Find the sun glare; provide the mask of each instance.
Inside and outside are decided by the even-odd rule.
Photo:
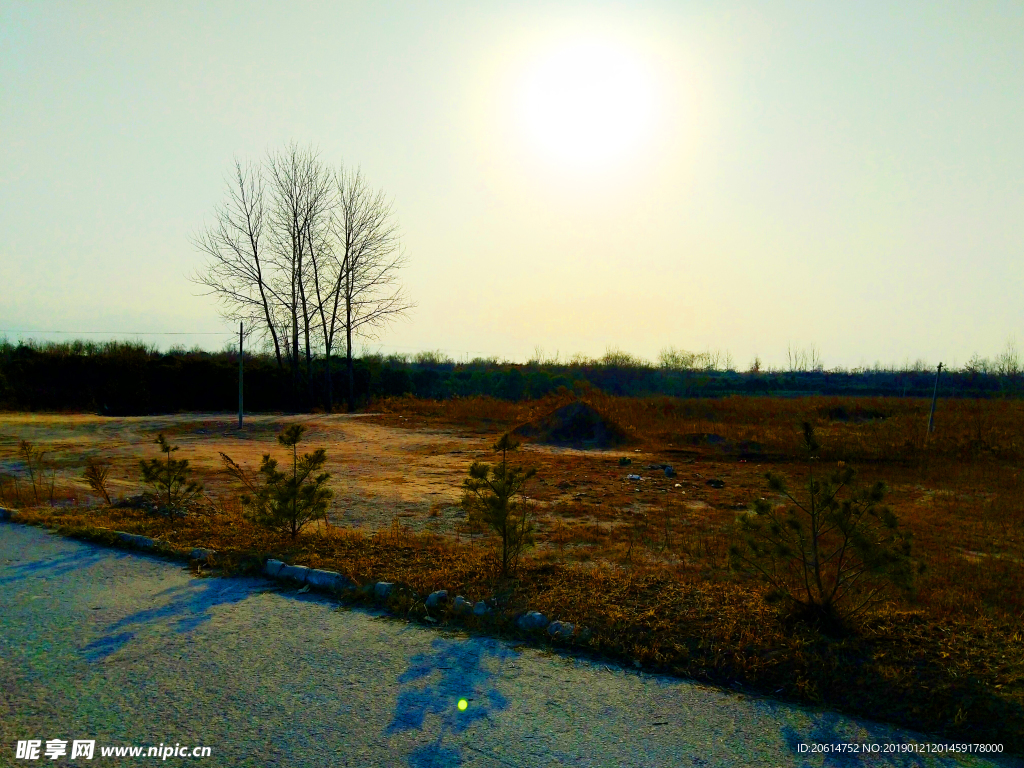
[[[654,76],[645,67],[640,56],[624,47],[604,41],[588,40],[562,44],[537,56],[521,81],[517,110],[524,130],[536,148],[552,160],[575,166],[592,167],[615,161],[639,147],[652,130],[655,110]]]

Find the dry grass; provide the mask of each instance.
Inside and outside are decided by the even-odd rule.
[[[253,527],[242,518],[236,501],[225,495],[211,514],[174,521],[137,510],[36,507],[19,511],[22,520],[53,526],[99,526],[160,537],[181,547],[203,546],[230,553],[229,561],[245,564],[271,554],[302,564],[337,570],[360,582],[397,581],[423,594],[442,588],[474,600],[505,593],[509,612],[528,608],[592,628],[591,651],[638,660],[658,670],[841,710],[971,741],[999,741],[1011,752],[1024,752],[1024,511],[1020,474],[1024,405],[1015,401],[940,402],[936,433],[925,442],[928,403],[916,400],[731,398],[714,401],[618,399],[591,394],[590,403],[631,432],[635,444],[619,452],[554,451],[526,446],[520,458],[539,467],[538,481],[530,493],[536,505],[538,543],[514,582],[498,582],[491,538],[458,525],[448,536],[412,532],[396,514],[390,526],[367,532],[331,526],[290,539]],[[839,640],[787,621],[761,599],[761,586],[729,572],[727,554],[737,511],[766,490],[762,475],[769,467],[798,483],[805,470],[798,460],[799,422],[813,420],[822,446],[820,462],[845,460],[860,468],[864,482],[883,479],[893,488],[889,501],[914,539],[914,555],[928,566],[915,597],[892,600],[864,618],[852,634]],[[444,427],[487,438],[566,403],[565,395],[517,404],[478,398],[439,403],[402,398],[374,404],[385,424],[413,429]],[[423,517],[441,517],[445,504],[424,505]],[[647,464],[673,464],[676,477],[647,468]],[[693,436],[710,434],[722,441],[695,443]],[[642,482],[625,482],[631,471],[645,476]],[[631,467],[619,467],[619,456],[634,458]],[[721,489],[706,484],[712,478],[725,482]]]

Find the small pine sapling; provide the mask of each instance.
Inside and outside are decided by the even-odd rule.
[[[501,463],[493,466],[475,461],[469,469],[469,477],[463,481],[464,490],[463,505],[471,522],[481,523],[491,528],[501,538],[501,555],[500,559],[501,577],[515,573],[522,552],[533,543],[534,526],[523,493],[527,481],[536,475],[536,468],[508,467],[507,453],[516,450],[518,446],[506,432],[493,447],[495,451],[501,451]]]
[[[769,600],[786,602],[796,618],[812,621],[827,629],[842,630],[846,621],[886,596],[893,588],[905,592],[912,592],[915,574],[924,569],[911,561],[911,534],[899,530],[895,513],[882,503],[887,489],[881,481],[866,489],[853,486],[855,471],[841,462],[825,478],[814,477],[813,460],[818,447],[811,424],[804,422],[803,435],[809,470],[806,493],[802,498],[789,491],[783,477],[770,472],[765,475],[770,489],[788,502],[780,506],[762,498],[737,519],[741,541],[730,548],[730,560],[733,568],[760,576],[770,586]]]
[[[293,453],[293,471],[289,474],[278,469],[278,462],[265,453],[256,477],[251,477],[226,454],[220,453],[227,473],[238,480],[246,490],[241,499],[247,517],[254,522],[280,532],[289,533],[293,539],[308,523],[325,517],[333,492],[326,486],[331,474],[321,471],[326,461],[326,451],[322,448],[299,457],[297,453],[297,443],[301,441],[305,426],[293,424],[277,437],[282,446],[291,448]]]
[[[166,459],[140,460],[143,481],[154,488],[156,497],[161,501],[165,501],[167,509],[172,510],[183,505],[199,496],[203,489],[201,484],[188,478],[190,474],[189,461],[172,459],[171,454],[179,450],[179,446],[172,446],[160,432],[155,442],[160,446],[160,450],[166,455]]]

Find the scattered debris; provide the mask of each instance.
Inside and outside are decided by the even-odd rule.
[[[204,548],[195,548],[190,551],[189,559],[193,561],[200,561],[211,565],[217,553],[213,550]]]

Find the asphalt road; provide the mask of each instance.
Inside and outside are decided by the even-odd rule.
[[[193,764],[215,766],[514,766],[740,766],[1023,765],[1019,762],[898,755],[800,753],[800,744],[841,743],[904,744],[927,739],[892,728],[723,691],[497,641],[432,630],[361,610],[344,610],[328,599],[285,591],[261,579],[195,578],[179,564],[60,538],[34,528],[0,522],[0,765]],[[208,746],[210,758],[103,758],[101,747]],[[47,759],[41,750],[53,739],[96,741],[93,760]],[[17,759],[17,741],[42,741],[39,760]]]

